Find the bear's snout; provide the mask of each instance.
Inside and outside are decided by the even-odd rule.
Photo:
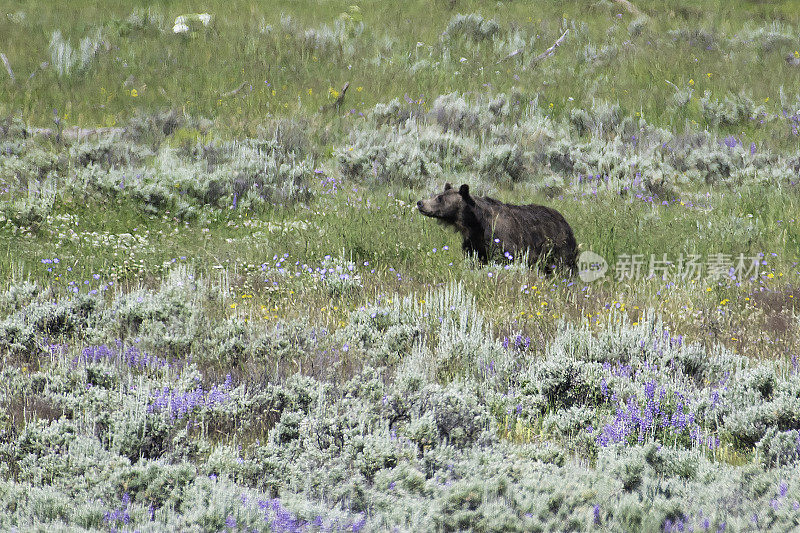
[[[429,205],[426,209],[426,204],[424,198],[423,200],[419,200],[417,203],[417,208],[420,214],[424,215],[425,216],[433,216],[431,212],[430,211],[430,207]]]

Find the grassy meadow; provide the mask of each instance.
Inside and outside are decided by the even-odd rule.
[[[31,531],[788,531],[800,527],[800,43],[800,3],[699,1],[493,2],[446,0],[401,2],[52,2],[3,0],[0,21],[0,530]],[[462,254],[459,234],[418,214],[415,202],[441,191],[446,181],[512,203],[540,203],[558,209],[570,223],[582,251],[599,255],[607,270],[601,278],[550,276],[502,258],[483,266]]]

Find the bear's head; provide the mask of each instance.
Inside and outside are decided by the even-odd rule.
[[[469,186],[465,183],[457,190],[452,187],[450,183],[445,183],[444,191],[428,199],[418,201],[417,206],[420,213],[426,216],[439,219],[444,222],[456,223],[460,212],[465,205],[471,206],[474,205],[474,201],[470,195]]]

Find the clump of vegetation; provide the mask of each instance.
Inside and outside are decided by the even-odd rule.
[[[500,25],[493,19],[484,19],[481,15],[474,13],[468,14],[458,14],[452,17],[448,24],[443,36],[450,39],[461,37],[467,38],[477,42],[492,38],[500,32]]]
[[[394,297],[390,308],[369,307],[355,312],[348,326],[335,336],[297,343],[282,357],[282,343],[295,336],[267,330],[228,323],[210,333],[207,346],[221,348],[212,358],[190,341],[209,335],[193,328],[213,317],[213,301],[190,296],[207,283],[178,267],[157,292],[123,294],[104,311],[81,296],[61,298],[44,314],[40,303],[21,302],[38,289],[29,283],[13,287],[2,298],[4,312],[29,315],[33,338],[59,339],[35,371],[7,365],[2,403],[12,418],[4,423],[4,477],[8,490],[25,487],[28,495],[5,516],[49,522],[55,519],[82,524],[94,516],[132,525],[153,522],[187,527],[230,518],[257,528],[276,527],[272,504],[251,506],[251,501],[282,501],[282,519],[298,524],[326,523],[344,517],[371,527],[400,523],[419,528],[464,519],[508,523],[521,514],[531,525],[551,525],[554,509],[576,524],[589,517],[612,528],[673,522],[718,524],[738,520],[729,514],[702,514],[743,487],[763,487],[736,508],[753,514],[776,506],[790,508],[798,488],[789,481],[797,464],[797,436],[792,421],[795,373],[777,372],[771,364],[755,365],[718,347],[710,351],[670,333],[651,312],[633,326],[621,315],[597,334],[589,327],[563,326],[545,350],[532,358],[521,341],[499,343],[462,284],[433,291],[421,299]],[[335,366],[368,353],[370,363],[334,383],[288,372],[276,383],[257,381],[252,364],[291,366],[295,360],[338,347]],[[40,505],[44,487],[58,500],[78,470],[93,463],[105,466],[86,482],[87,497],[53,515]],[[737,468],[713,461],[723,453],[754,451],[768,470],[748,470],[749,481],[731,483]],[[527,442],[544,435],[563,452],[538,456],[539,445],[505,443],[503,427],[528,427]],[[171,505],[189,505],[196,490],[229,504],[197,515],[171,513]],[[438,511],[407,515],[378,509],[375,503],[388,496]],[[110,344],[80,348],[88,322],[69,324],[73,315],[93,323],[97,336],[118,339]],[[159,330],[167,341],[175,321],[185,321],[176,330],[188,335],[184,351],[151,337]],[[630,507],[630,497],[639,498],[664,481],[674,488],[653,502]],[[563,455],[573,449],[588,453],[597,466],[590,468]],[[221,431],[251,443],[238,449],[215,441]],[[498,504],[510,490],[530,496],[510,507]],[[760,401],[768,418],[741,420]],[[250,372],[216,380],[219,370],[243,367]],[[234,353],[241,355],[215,369],[208,365]],[[780,524],[794,519],[789,512],[773,517]],[[334,501],[345,502],[341,508],[323,508]],[[586,482],[598,490],[586,498]],[[508,467],[525,475],[509,477]],[[25,404],[33,392],[37,404]]]
[[[55,30],[52,34],[49,47],[52,67],[59,77],[68,77],[75,69],[84,70],[88,67],[94,58],[103,42],[100,29],[95,29],[93,34],[85,37],[81,40],[77,49],[73,47],[69,40],[64,39],[60,30]]]

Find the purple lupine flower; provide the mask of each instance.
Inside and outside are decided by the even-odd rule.
[[[129,510],[128,510],[130,503],[130,497],[129,493],[125,492],[122,498],[122,505],[120,508],[104,513],[104,522],[112,526],[116,526],[120,522],[125,525],[129,524],[130,520]]]
[[[366,515],[362,514],[361,518],[357,521],[353,523],[352,527],[352,531],[355,533],[360,532],[364,527],[366,523]]]
[[[230,397],[228,392],[231,387],[231,378],[229,374],[222,385],[214,385],[209,391],[205,391],[198,382],[194,390],[181,393],[166,387],[152,395],[149,412],[169,410],[169,414],[172,422],[186,417],[197,408],[209,408],[229,401]]]
[[[653,400],[655,396],[656,384],[655,380],[650,380],[644,384],[644,388],[645,396],[648,400]]]

